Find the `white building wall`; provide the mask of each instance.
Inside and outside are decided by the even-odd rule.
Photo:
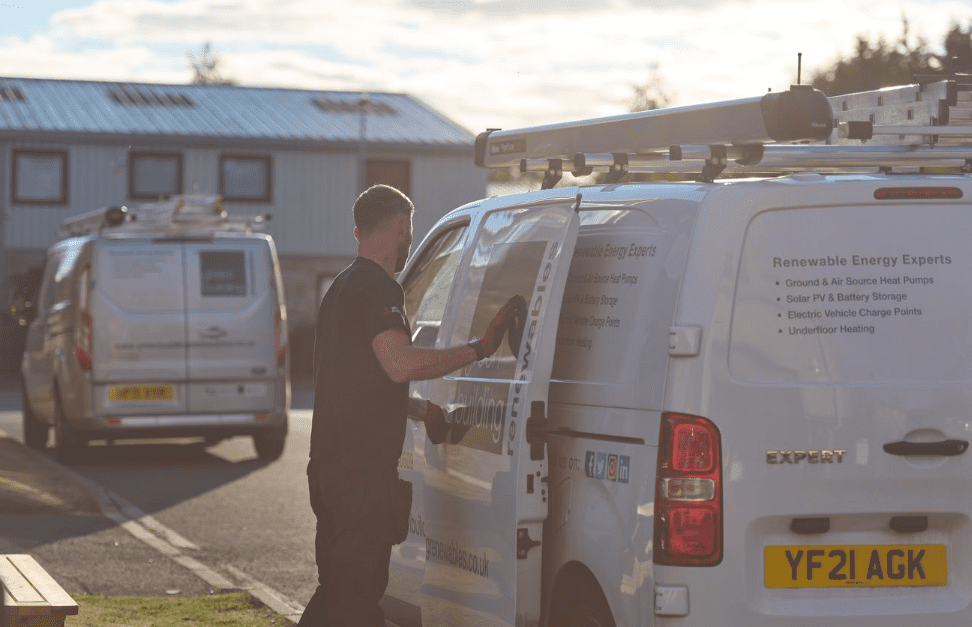
[[[351,209],[357,193],[357,156],[355,152],[276,151],[160,148],[156,146],[95,144],[71,146],[8,144],[5,150],[7,164],[4,174],[4,205],[7,210],[4,238],[7,250],[28,249],[44,250],[57,240],[61,221],[101,207],[132,203],[128,198],[129,150],[181,152],[183,156],[183,180],[185,193],[215,194],[218,190],[218,168],[220,154],[272,155],[272,203],[227,202],[227,211],[236,215],[273,214],[268,231],[275,238],[281,255],[341,257],[353,256],[356,250]],[[456,207],[485,196],[488,171],[475,167],[471,157],[399,154],[380,156],[411,160],[411,196],[416,206],[415,239],[419,241],[438,218]],[[14,205],[10,203],[10,151],[20,147],[35,149],[68,149],[68,205]]]
[[[273,154],[273,206],[270,210],[273,216],[268,232],[275,238],[280,255],[343,256],[354,255],[356,248],[353,232],[353,220],[351,209],[356,193],[356,160],[353,153],[333,153],[289,151]]]
[[[476,167],[471,149],[468,157],[460,156],[420,156],[412,159],[412,199],[416,209],[413,225],[414,229],[414,249],[436,221],[450,211],[465,204],[485,197],[488,178],[488,170]]]

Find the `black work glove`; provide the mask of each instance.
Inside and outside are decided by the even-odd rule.
[[[483,351],[485,357],[492,356],[499,347],[507,330],[516,328],[517,323],[520,318],[520,309],[525,310],[526,304],[525,299],[521,296],[515,295],[506,302],[488,324],[480,340]]]
[[[422,416],[422,420],[425,425],[427,434],[430,441],[434,444],[439,444],[445,441],[448,435],[451,426],[450,423],[446,422],[444,412],[440,406],[427,400],[427,406],[425,414]]]

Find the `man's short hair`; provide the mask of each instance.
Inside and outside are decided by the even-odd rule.
[[[401,215],[405,215],[411,218],[414,211],[414,205],[408,197],[396,188],[382,184],[371,186],[360,194],[353,205],[353,212],[355,225],[361,235],[367,236]]]

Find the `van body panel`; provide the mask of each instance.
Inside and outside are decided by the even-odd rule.
[[[57,342],[63,340],[62,333],[58,333],[56,329],[63,326],[56,313],[52,315],[51,310],[55,304],[55,276],[65,253],[64,246],[57,246],[48,251],[45,269],[38,294],[37,316],[29,325],[25,340],[25,348],[22,360],[22,376],[25,386],[25,392],[34,414],[49,422],[53,420],[54,408],[54,358]],[[48,329],[49,320],[55,329]],[[57,310],[64,310],[62,304]]]
[[[686,273],[676,323],[703,326],[702,348],[698,359],[671,361],[666,409],[707,416],[723,434],[724,561],[714,568],[655,567],[658,583],[688,586],[693,618],[703,624],[800,625],[810,617],[853,620],[853,625],[969,624],[972,583],[970,576],[970,456],[898,456],[883,450],[886,443],[971,439],[968,322],[972,299],[964,283],[972,262],[965,251],[972,222],[967,201],[939,200],[926,202],[874,200],[876,188],[914,185],[914,179],[899,177],[833,177],[801,175],[773,181],[737,184],[712,191],[703,206]],[[931,586],[918,558],[926,546],[944,547],[948,582]],[[869,561],[851,572],[847,547],[862,547]],[[825,520],[825,527],[799,533],[801,520]],[[916,529],[891,528],[893,518],[921,521]],[[943,177],[968,195],[972,188],[965,177]],[[783,570],[772,566],[785,549],[792,562]],[[905,583],[904,587],[875,587],[879,583]],[[806,562],[810,550],[821,565]]]
[[[549,616],[555,594],[569,593],[569,585],[562,575],[570,565],[581,564],[593,574],[613,608],[624,608],[622,614],[633,619],[631,624],[650,625],[653,618],[650,607],[643,599],[653,596],[652,531],[655,469],[657,449],[656,445],[582,436],[579,432],[566,435],[555,433],[548,438],[551,501],[549,514],[544,531],[545,545],[544,580],[550,586],[545,597],[545,614]],[[606,422],[640,426],[657,434],[661,413],[632,410],[555,404],[551,406],[551,420],[556,419],[558,424],[581,425],[586,421],[596,425],[598,419],[607,415]]]

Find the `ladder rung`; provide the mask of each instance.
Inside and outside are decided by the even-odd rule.
[[[921,126],[899,125],[874,125],[873,130],[874,135],[935,136],[962,137],[972,137],[972,127],[962,126]]]

